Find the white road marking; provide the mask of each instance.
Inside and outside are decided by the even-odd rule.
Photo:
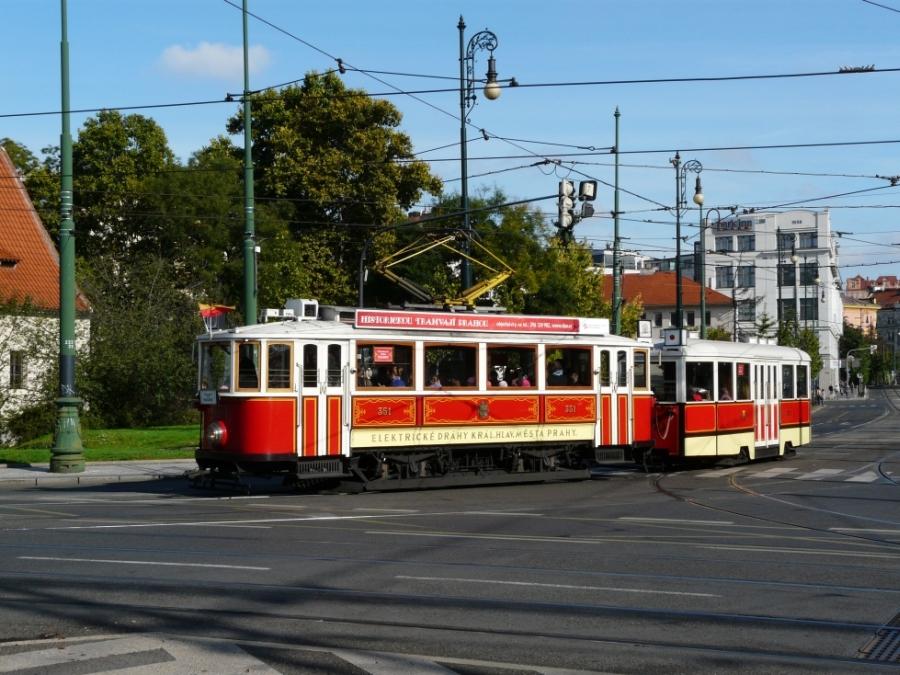
[[[251,673],[262,675],[279,675],[276,671],[236,646],[223,641],[215,644],[146,636],[111,639],[101,639],[95,642],[51,642],[48,649],[22,652],[4,655],[0,668],[0,673],[13,673],[23,671],[36,671],[66,664],[82,663],[79,672],[99,672],[88,669],[92,660],[163,650],[168,656],[155,663],[127,668],[113,672],[127,672],[133,675],[159,675],[210,672],[210,664],[215,664],[214,672],[220,675]],[[102,670],[109,673],[108,667]]]
[[[436,663],[432,659],[398,654],[333,650],[332,653],[339,658],[361,669],[370,675],[443,675],[454,675],[455,671],[449,669]]]
[[[557,584],[500,580],[442,577],[414,576],[396,575],[396,579],[426,581],[453,582],[494,585],[560,589],[571,590],[591,590],[609,592],[638,593],[647,594],[660,594],[667,595],[717,598],[722,596],[714,594],[704,593],[669,591],[615,587],[608,587],[579,585]]]
[[[780,476],[789,473],[794,472],[797,468],[789,467],[776,467],[755,473],[748,476],[751,478],[770,478]]]
[[[206,568],[250,570],[261,571],[270,571],[270,567],[228,565],[220,564],[184,563],[172,562],[144,561],[109,559],[97,559],[75,558],[40,556],[17,556],[21,560],[36,560],[70,562],[109,563],[109,564],[132,565],[161,566]]]
[[[620,517],[618,520],[637,522],[659,523],[666,524],[687,524],[710,525],[734,525],[732,521],[691,520],[683,519],[651,518],[647,517]]]
[[[795,477],[798,480],[823,480],[826,478],[842,473],[844,469],[819,469],[812,472]]]
[[[900,529],[881,529],[859,528],[847,528],[835,527],[833,528],[829,528],[829,531],[844,532],[849,532],[868,533],[879,534],[900,535]]]
[[[718,477],[725,476],[738,472],[744,469],[746,467],[732,467],[728,468],[715,470],[696,475],[699,478],[714,478]]]
[[[352,510],[357,511],[364,511],[379,512],[398,513],[402,514],[405,513],[418,513],[418,510],[410,509],[400,509],[378,508],[357,507]]]
[[[859,474],[845,480],[845,482],[864,482],[869,483],[877,481],[879,479],[879,475],[873,471],[868,471],[864,473]]]
[[[658,547],[664,545],[721,551],[735,551],[753,553],[782,553],[791,554],[859,558],[887,559],[896,560],[896,552],[874,553],[858,551],[841,551],[829,549],[806,549],[782,547],[726,545],[651,539],[644,540],[629,538],[629,544],[641,544]],[[389,531],[369,530],[364,533],[376,536],[420,537],[430,537],[438,539],[467,539],[506,542],[531,542],[567,544],[598,545],[621,544],[623,539],[614,537],[581,539],[547,536],[548,537],[516,535],[490,535],[465,533]]]
[[[544,514],[523,512],[483,511],[467,511],[462,514],[465,515],[475,515],[498,516],[518,516],[543,517]]]

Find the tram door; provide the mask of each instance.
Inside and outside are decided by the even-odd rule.
[[[298,424],[298,454],[302,457],[339,456],[349,443],[349,425],[344,422],[348,415],[349,392],[347,356],[350,346],[344,342],[317,342],[313,343],[300,343],[300,404]]]
[[[755,457],[766,456],[773,454],[770,448],[774,448],[774,453],[778,452],[779,434],[779,417],[778,394],[780,390],[777,382],[778,368],[776,364],[770,363],[757,363],[753,365],[754,373],[755,441]]]
[[[632,364],[629,358],[630,351],[623,349],[604,349],[600,349],[600,410],[601,426],[600,443],[604,445],[625,445],[631,443],[630,424],[630,385]]]

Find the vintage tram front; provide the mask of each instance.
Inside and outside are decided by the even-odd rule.
[[[412,485],[436,479],[493,481],[585,477],[592,460],[650,447],[651,405],[648,344],[609,335],[608,320],[457,312],[346,310],[308,305],[293,319],[212,332],[200,337],[199,404],[202,415],[202,438],[196,454],[200,468],[215,472],[283,473],[298,479],[353,475],[365,484]]]

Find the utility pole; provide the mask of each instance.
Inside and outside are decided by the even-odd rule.
[[[619,125],[620,113],[617,106],[614,114],[615,122],[615,143],[614,150],[615,154],[614,203],[613,209],[614,223],[613,262],[613,322],[612,333],[620,336],[622,328],[621,322],[622,300],[622,284],[620,264],[619,198]]]
[[[69,61],[67,33],[67,9],[66,0],[61,0],[61,100],[62,122],[60,151],[61,157],[60,225],[59,244],[60,265],[59,290],[59,396],[57,400],[57,417],[49,471],[53,473],[79,473],[85,470],[79,415],[81,400],[77,395],[75,380],[76,347],[75,332],[75,246],[73,213],[73,190],[72,141],[70,131]]]
[[[251,106],[249,83],[248,14],[248,0],[243,0],[243,74],[244,78],[243,89],[244,153],[244,192],[245,226],[243,247],[244,259],[244,325],[251,325],[257,323],[257,279],[256,260],[257,250],[255,233],[254,202],[254,171],[252,153]]]

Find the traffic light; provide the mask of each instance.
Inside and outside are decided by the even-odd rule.
[[[575,214],[575,187],[573,182],[569,180],[561,180],[559,184],[558,201],[558,216],[557,227],[559,231],[559,237],[565,246],[573,240],[573,230],[576,223],[583,219],[592,217],[596,211],[591,203],[597,196],[597,180],[580,181],[577,200],[582,202],[581,213]]]
[[[569,180],[562,180],[559,182],[558,203],[558,221],[557,225],[561,231],[571,231],[576,221],[574,210],[574,201],[573,196],[575,193],[574,183]]]

